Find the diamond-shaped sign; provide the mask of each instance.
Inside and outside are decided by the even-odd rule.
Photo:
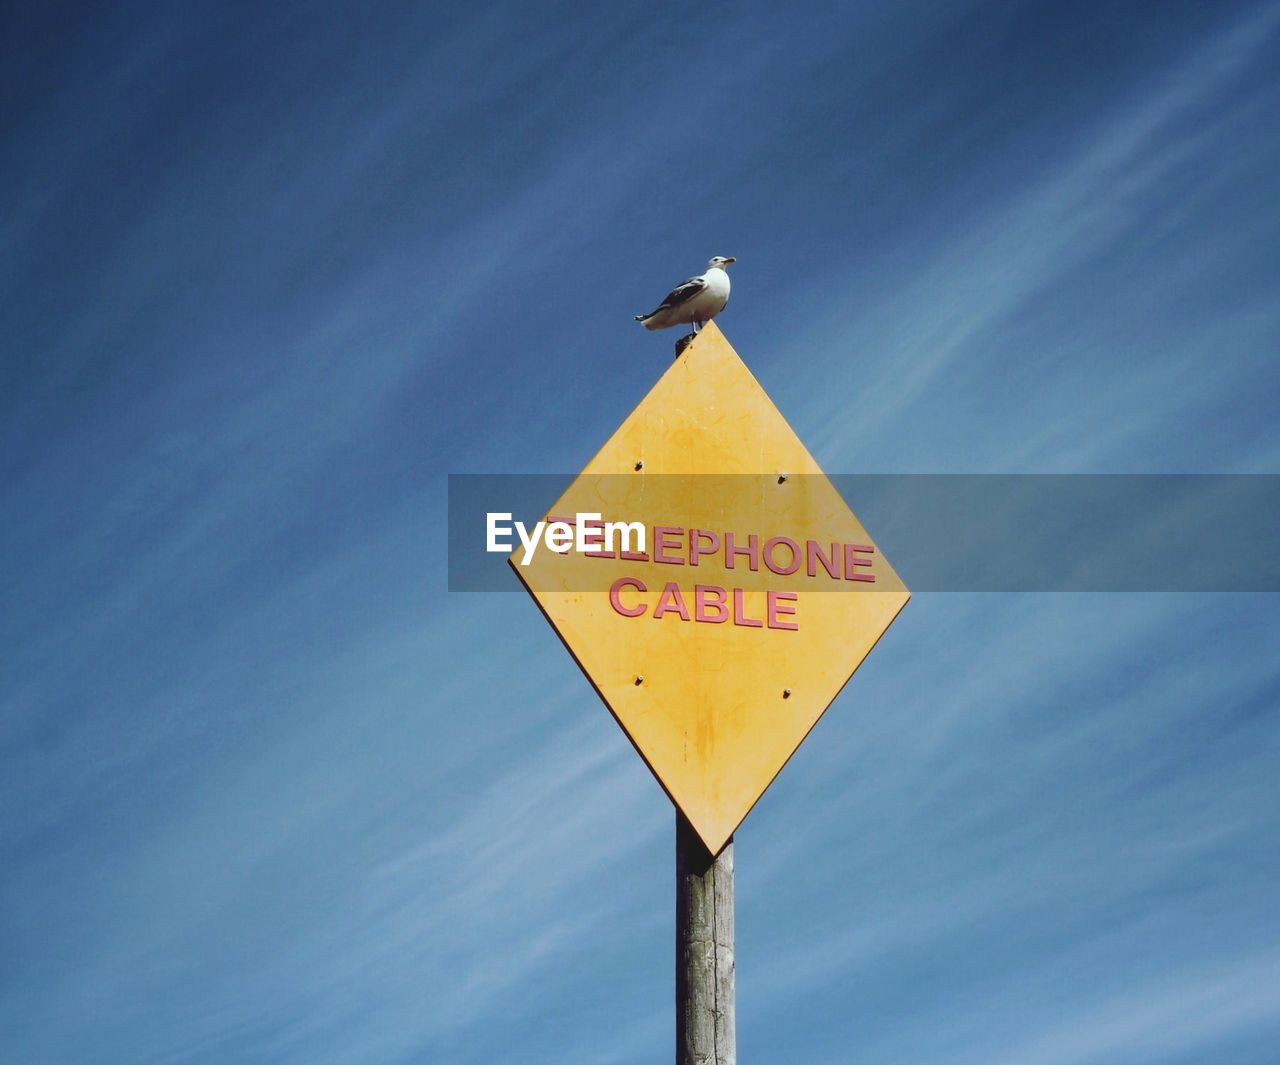
[[[605,522],[641,522],[647,534],[644,551],[618,537],[611,552],[598,543],[589,554],[539,551],[526,566],[518,547],[511,564],[655,776],[714,855],[726,842],[907,601],[910,594],[807,450],[714,324],[707,324],[547,514],[576,523],[577,515],[600,514]]]

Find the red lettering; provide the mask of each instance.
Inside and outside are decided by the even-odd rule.
[[[667,555],[667,550],[677,550],[679,546],[678,539],[675,543],[668,540],[669,534],[678,537],[683,533],[683,529],[671,527],[653,526],[654,540],[654,561],[659,563],[683,565],[685,560],[678,555]]]
[[[620,595],[622,588],[628,586],[640,592],[646,592],[647,588],[643,581],[637,578],[624,576],[613,582],[609,592],[610,604],[617,613],[626,617],[640,617],[645,613],[646,607],[642,602],[633,608],[627,608],[622,605]]]
[[[741,627],[752,627],[756,628],[763,627],[763,622],[758,619],[753,619],[746,616],[744,604],[744,589],[735,587],[732,594],[733,608],[733,625]]]
[[[830,556],[826,555],[822,552],[821,545],[813,540],[806,540],[805,550],[806,556],[806,569],[808,577],[815,577],[817,572],[817,565],[820,564],[831,579],[839,579],[839,563],[838,546],[835,542],[830,545]]]
[[[781,621],[780,617],[792,617],[796,615],[796,609],[794,605],[798,599],[796,592],[778,591],[769,590],[766,594],[766,610],[767,624],[769,628],[796,631],[799,627],[798,623],[793,623]]]
[[[872,560],[859,558],[855,553],[874,553],[874,547],[869,545],[845,544],[845,579],[851,581],[874,582],[876,577],[872,574],[863,574],[855,572],[855,567],[872,567]]]
[[[749,534],[747,547],[743,548],[736,546],[734,534],[730,532],[725,534],[725,565],[727,569],[735,569],[735,564],[734,560],[736,555],[746,555],[748,559],[748,567],[753,573],[759,570],[759,542],[757,534]]]
[[[689,565],[694,566],[699,565],[699,559],[703,556],[713,554],[720,548],[721,544],[720,536],[716,532],[694,529],[690,533],[689,556]],[[709,545],[705,549],[699,546],[699,538],[706,538]]]
[[[789,575],[795,572],[799,567],[801,558],[799,546],[795,541],[787,537],[780,536],[771,538],[766,541],[763,552],[765,564],[770,571],[779,575]],[[786,567],[779,567],[773,557],[775,548],[784,544],[790,552],[790,564]]]
[[[668,612],[675,611],[683,621],[690,621],[690,615],[678,585],[674,582],[669,582],[664,587],[655,606],[653,613],[654,619],[660,619]]]
[[[729,617],[729,610],[726,604],[727,592],[723,587],[712,585],[695,585],[695,612],[694,616],[696,621],[717,624],[726,622]],[[709,613],[710,608],[715,608],[715,617]]]

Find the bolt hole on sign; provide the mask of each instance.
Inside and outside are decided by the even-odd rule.
[[[909,593],[887,559],[713,322],[695,339],[548,510],[546,520],[573,529],[572,542],[586,550],[512,550],[509,563],[660,783],[712,853],[717,854],[909,599]],[[605,544],[599,532],[608,522],[643,526],[639,542]]]

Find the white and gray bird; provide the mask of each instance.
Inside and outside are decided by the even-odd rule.
[[[701,325],[715,317],[727,304],[730,293],[730,281],[726,267],[737,260],[733,257],[716,256],[711,259],[704,274],[684,280],[667,295],[655,310],[645,315],[638,315],[634,318],[651,331],[677,325],[691,325],[695,333]]]

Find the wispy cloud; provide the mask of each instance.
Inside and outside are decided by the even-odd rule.
[[[920,5],[725,16],[719,9],[417,9],[352,16],[342,5],[244,13],[84,12],[73,33],[34,8],[16,24],[18,88],[7,100],[6,326],[0,692],[0,1054],[32,1061],[647,1061],[670,1048],[672,817],[667,800],[525,597],[444,593],[444,474],[464,470],[573,470],[612,429],[669,358],[668,341],[626,329],[633,304],[716,250],[742,259],[725,329],[818,456],[832,469],[1266,469],[1275,464],[1273,183],[1275,7],[1181,8],[1154,24],[1108,7]],[[1062,1063],[1203,1055],[1265,1065],[1277,1005],[1263,978],[1275,960],[1275,620],[1266,597],[936,597],[916,599],[738,834],[740,1034],[745,1053],[784,1060]]]
[[[1030,359],[1039,388],[1080,388],[1044,355],[1026,349],[1029,341],[1067,355],[1097,341],[1095,320],[1049,325],[1071,331],[1063,337],[1029,329],[1026,322],[1086,265],[1119,246],[1151,238],[1150,227],[1176,228],[1192,209],[1187,200],[1170,200],[1170,189],[1181,189],[1180,173],[1195,165],[1201,183],[1220,182],[1222,170],[1239,165],[1238,109],[1274,97],[1271,87],[1250,88],[1244,104],[1232,91],[1271,52],[1280,17],[1266,5],[1194,48],[1176,69],[1156,75],[1096,119],[1088,135],[1058,147],[1027,188],[993,198],[963,219],[940,241],[924,230],[903,235],[914,253],[912,277],[891,291],[880,281],[792,340],[815,375],[838,373],[836,360],[855,359],[859,373],[855,399],[872,395],[874,404],[849,403],[850,394],[835,390],[814,401],[812,447],[835,462],[864,451],[869,440],[890,440],[909,465],[914,445],[901,431],[926,401],[931,409],[961,361],[1013,374]],[[1158,364],[1118,346],[1087,384],[1087,431],[1075,417],[1067,440],[1061,422],[1040,420],[1032,435],[1002,450],[999,470],[1044,469],[1047,455],[1056,469],[1080,471],[1123,452],[1120,446],[1160,416],[1171,418],[1209,387],[1231,392],[1240,382],[1224,376],[1211,383],[1185,375],[1200,360],[1211,330],[1223,344],[1224,321],[1215,318],[1181,351],[1162,351]],[[1187,245],[1187,259],[1168,264],[1176,280],[1184,262],[1200,262],[1204,249]],[[1248,310],[1228,330],[1249,332]],[[860,267],[851,292],[862,287],[869,269]],[[993,373],[987,379],[999,395],[1006,388]],[[1145,411],[1138,422],[1127,414],[1137,405]],[[1194,391],[1167,388],[1170,379]]]

